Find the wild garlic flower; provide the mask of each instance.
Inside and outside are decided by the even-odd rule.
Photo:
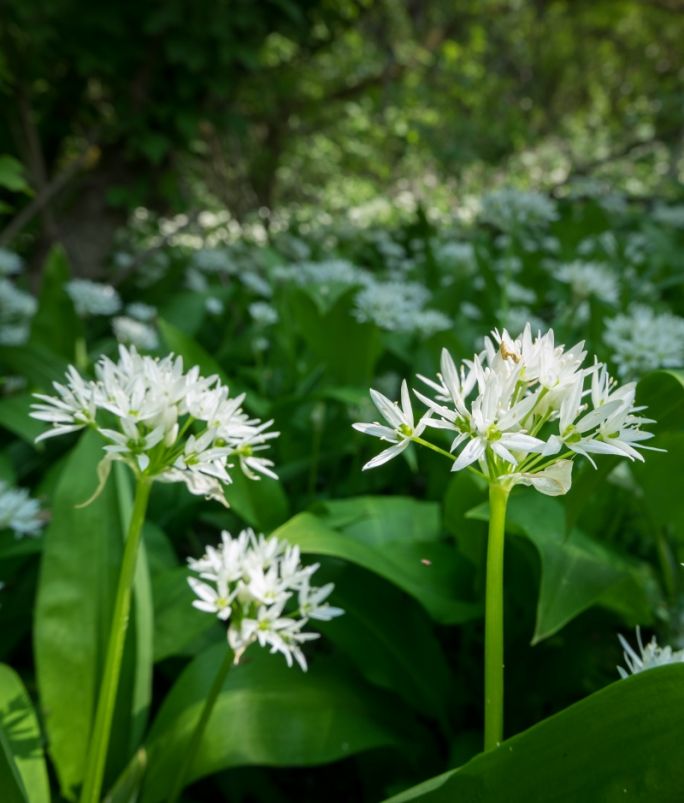
[[[248,308],[251,316],[255,323],[261,326],[269,326],[277,323],[279,317],[277,311],[272,305],[267,302],[261,301],[257,301],[250,304]]]
[[[505,188],[488,193],[482,198],[479,220],[489,223],[506,232],[542,227],[558,218],[556,204],[545,195],[532,191],[523,191],[512,188]]]
[[[226,530],[221,533],[221,544],[216,548],[210,546],[201,558],[188,560],[189,567],[199,577],[189,577],[188,582],[196,596],[193,606],[228,623],[227,639],[238,663],[246,649],[255,642],[275,653],[282,653],[289,667],[295,662],[306,672],[307,662],[300,645],[319,637],[319,633],[303,631],[309,620],[327,621],[344,613],[341,609],[329,605],[326,601],[334,587],[332,583],[319,587],[311,586],[311,578],[319,565],[301,566],[299,548],[273,537],[267,538],[246,528],[235,539]]]
[[[159,347],[159,339],[156,330],[148,324],[128,316],[118,316],[112,319],[112,327],[117,340],[125,344],[129,344],[134,347],[150,351]]]
[[[628,312],[607,320],[604,338],[606,343],[612,349],[612,358],[617,366],[620,376],[635,378],[655,369],[662,368],[680,367],[684,365],[684,319],[669,313],[658,313],[646,305],[634,304],[629,308]]]
[[[29,536],[33,537],[38,536],[45,523],[45,519],[38,501],[30,497],[29,493],[25,489],[12,487],[0,479],[0,530],[9,529],[13,531],[16,537]]]
[[[250,418],[242,409],[244,394],[232,399],[217,376],[202,377],[197,366],[184,373],[182,359],[173,355],[160,359],[139,355],[135,348],[120,346],[118,363],[102,356],[95,369],[96,380],[86,380],[71,366],[68,371],[65,384],[55,383],[56,396],[34,394],[39,401],[33,405],[32,417],[50,423],[52,427],[36,439],[41,440],[92,426],[104,437],[106,455],[101,464],[102,483],[113,460],[124,461],[137,475],[167,482],[183,482],[193,494],[203,495],[225,504],[223,486],[231,481],[230,471],[237,462],[247,477],[257,479],[256,473],[274,477],[272,461],[258,455],[278,433],[267,430],[272,423]]]
[[[639,652],[638,654],[622,635],[617,635],[624,651],[623,655],[627,668],[617,667],[620,677],[624,679],[630,675],[660,666],[677,663],[684,663],[684,649],[675,652],[670,646],[659,647],[655,635],[645,647],[642,641],[640,629],[638,626],[636,630]]]
[[[574,296],[578,299],[586,299],[592,297],[610,304],[616,304],[619,299],[619,288],[617,276],[608,266],[602,263],[592,262],[573,261],[562,265],[555,269],[555,279],[569,285]]]
[[[642,461],[643,441],[653,436],[640,428],[651,421],[638,415],[643,408],[635,406],[635,383],[618,386],[601,363],[583,369],[586,353],[582,342],[567,350],[555,344],[553,330],[533,338],[529,323],[518,338],[512,339],[505,329],[486,338],[484,351],[457,367],[448,350],[442,350],[441,370],[434,379],[418,376],[431,392],[431,397],[415,390],[415,394],[429,409],[414,431],[408,388],[402,385],[402,408],[371,390],[374,402],[392,428],[377,424],[354,424],[356,429],[395,444],[365,465],[364,469],[378,466],[405,449],[411,441],[419,441],[453,457],[452,470],[475,469],[490,482],[531,485],[547,495],[562,495],[570,489],[572,461],[580,453],[593,463],[592,454],[612,454]],[[425,427],[446,430],[453,438],[448,453],[420,437]]]
[[[125,311],[127,315],[139,321],[146,322],[153,321],[157,316],[158,312],[156,307],[142,302],[132,302],[127,305]]]
[[[21,271],[23,264],[21,257],[17,254],[7,249],[0,247],[0,276],[7,276],[19,273]]]
[[[65,286],[66,291],[73,301],[77,314],[82,317],[99,315],[110,316],[120,311],[122,303],[119,295],[112,285],[95,282],[85,279],[72,279]]]

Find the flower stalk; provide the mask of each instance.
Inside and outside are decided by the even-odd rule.
[[[503,580],[506,508],[510,489],[504,485],[497,483],[490,483],[489,490],[490,513],[487,550],[485,607],[484,730],[484,751],[497,747],[503,737],[504,663],[504,589]]]
[[[223,688],[227,676],[230,669],[237,661],[232,651],[226,650],[225,656],[217,672],[209,692],[206,698],[200,715],[171,788],[168,799],[169,803],[177,803],[183,790],[207,725],[217,700]]]
[[[117,588],[103,675],[87,759],[84,782],[81,794],[81,803],[99,803],[118,688],[126,634],[129,619],[132,589],[140,541],[152,482],[149,478],[142,476],[137,479],[134,503],[125,543],[122,563]]]

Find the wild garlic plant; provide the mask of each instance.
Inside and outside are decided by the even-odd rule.
[[[224,530],[218,547],[209,546],[201,558],[188,560],[189,567],[197,576],[188,577],[189,584],[196,596],[193,606],[227,623],[227,640],[230,647],[218,671],[186,750],[172,787],[168,803],[176,803],[183,788],[206,726],[231,666],[239,663],[248,647],[255,643],[270,648],[270,653],[281,653],[290,668],[296,662],[304,672],[308,668],[302,645],[319,637],[318,633],[304,630],[310,620],[328,621],[344,613],[342,609],[331,606],[326,601],[335,586],[331,583],[317,588],[310,583],[320,564],[301,565],[299,548],[279,539],[256,534],[248,528],[234,538]]]
[[[442,350],[440,371],[434,379],[418,376],[428,392],[413,391],[428,410],[416,421],[407,382],[402,383],[400,404],[371,389],[372,400],[386,423],[359,423],[352,425],[359,431],[392,444],[365,465],[364,470],[380,466],[416,442],[450,459],[452,471],[469,470],[488,481],[490,512],[486,570],[484,743],[487,750],[501,742],[503,731],[503,567],[506,508],[511,488],[524,484],[550,496],[562,495],[570,491],[573,462],[579,455],[587,458],[595,467],[594,454],[610,454],[634,460],[644,460],[639,450],[649,448],[642,443],[653,435],[640,428],[652,421],[639,415],[644,408],[635,406],[636,385],[632,382],[619,387],[597,359],[591,366],[582,367],[587,355],[582,342],[569,349],[555,343],[553,330],[533,337],[529,323],[515,340],[505,331],[494,330],[485,340],[483,351],[457,366],[447,350]],[[452,439],[448,450],[425,438],[427,429],[445,430]]]
[[[82,803],[99,802],[118,686],[138,549],[152,483],[156,482],[182,482],[190,492],[226,504],[223,488],[231,481],[231,471],[237,466],[251,480],[263,475],[274,477],[273,463],[259,454],[278,433],[270,430],[271,423],[249,417],[242,409],[244,394],[233,398],[217,376],[202,377],[197,367],[184,371],[182,358],[171,355],[161,359],[140,355],[135,348],[120,347],[118,362],[103,356],[95,367],[95,379],[85,379],[73,366],[68,369],[65,384],[55,383],[56,396],[37,394],[32,416],[52,426],[36,439],[42,440],[91,427],[102,436],[104,455],[98,466],[99,482],[95,496],[103,489],[113,461],[126,462],[135,476],[136,488],[115,599],[104,670],[81,796]]]

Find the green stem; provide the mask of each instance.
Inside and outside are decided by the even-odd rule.
[[[490,515],[487,554],[486,584],[485,633],[485,656],[484,747],[485,751],[494,748],[501,742],[503,735],[503,710],[504,688],[503,678],[504,660],[504,631],[503,578],[506,511],[509,489],[493,481],[489,487]]]
[[[211,688],[206,698],[198,721],[196,725],[174,781],[171,791],[167,799],[168,803],[177,803],[184,786],[206,727],[217,699],[222,690],[227,675],[234,662],[234,655],[230,650],[226,650],[225,657],[215,677]]]
[[[128,529],[115,600],[104,671],[98,701],[95,721],[88,753],[83,787],[81,793],[81,803],[99,803],[100,799],[121,668],[124,646],[130,611],[131,595],[140,540],[152,481],[143,476],[137,482],[133,509]]]
[[[417,436],[412,436],[411,439],[413,442],[426,447],[436,452],[437,453],[447,457],[453,462],[456,460],[456,456],[449,452]]]

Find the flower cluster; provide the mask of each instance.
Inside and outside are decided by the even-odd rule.
[[[99,315],[108,316],[116,314],[121,308],[122,304],[120,296],[112,285],[100,283],[85,279],[73,279],[65,284],[65,289],[72,300],[77,314],[82,317]]]
[[[370,397],[390,426],[373,423],[354,423],[355,429],[393,444],[368,463],[364,468],[379,466],[417,441],[449,456],[453,461],[452,470],[471,468],[493,483],[531,485],[546,495],[562,495],[570,489],[572,461],[579,453],[594,463],[592,454],[611,454],[643,461],[638,450],[651,435],[639,427],[651,421],[638,415],[642,408],[635,406],[635,383],[617,386],[604,365],[595,361],[591,367],[582,368],[586,355],[582,342],[568,350],[555,344],[553,330],[533,338],[529,324],[515,341],[504,331],[485,338],[485,350],[457,367],[447,349],[442,352],[441,371],[435,379],[418,376],[432,394],[432,398],[415,390],[416,396],[429,408],[415,425],[408,387],[403,383],[401,407],[373,389]],[[420,437],[428,427],[449,432],[452,440],[448,453]]]
[[[290,667],[295,660],[304,671],[308,667],[301,645],[318,637],[318,633],[302,630],[310,619],[327,621],[344,613],[341,609],[329,605],[325,602],[334,587],[332,583],[319,587],[311,586],[310,581],[319,564],[301,566],[299,548],[273,537],[267,538],[247,529],[234,538],[226,531],[222,532],[219,548],[208,547],[207,551],[199,560],[189,559],[188,566],[202,578],[190,577],[188,581],[197,598],[193,603],[195,607],[228,622],[227,638],[237,664],[247,648],[254,642],[283,654]]]
[[[450,328],[451,322],[444,314],[436,310],[429,309],[425,306],[430,299],[430,293],[424,286],[416,282],[394,280],[396,281],[372,281],[357,294],[352,315],[360,322],[371,322],[383,329],[402,332],[419,333],[425,336]]]
[[[51,428],[39,436],[37,441],[89,427],[95,428],[105,439],[105,455],[100,472],[104,482],[112,460],[120,460],[128,464],[137,475],[168,482],[184,482],[192,493],[209,497],[225,504],[223,485],[231,481],[229,470],[237,460],[244,474],[251,479],[258,479],[254,472],[274,477],[271,461],[257,455],[278,432],[267,431],[272,421],[263,422],[249,417],[241,408],[245,394],[232,398],[217,376],[202,377],[197,366],[184,373],[182,359],[173,355],[160,359],[139,355],[135,348],[120,346],[118,363],[102,356],[96,367],[96,380],[86,380],[71,366],[68,371],[65,384],[54,383],[57,396],[35,394],[39,402],[33,405],[32,417],[51,423]]]
[[[25,489],[12,487],[0,479],[0,530],[9,529],[13,531],[16,537],[31,536],[38,536],[45,523],[38,501],[32,498]]]
[[[612,358],[618,366],[618,373],[622,376],[637,377],[651,370],[662,368],[681,367],[684,363],[684,319],[669,313],[658,313],[646,305],[633,304],[627,314],[621,314],[606,321],[605,342],[612,350]]]
[[[0,345],[20,345],[26,342],[29,336],[31,319],[37,308],[37,302],[32,295],[18,288],[8,279],[0,278]]]
[[[627,669],[621,667],[617,668],[621,678],[626,678],[631,674],[635,674],[656,667],[676,663],[684,663],[684,649],[675,652],[670,646],[660,647],[657,643],[655,636],[644,646],[642,641],[640,629],[638,626],[636,630],[639,655],[622,635],[617,635],[624,650],[623,654]]]
[[[523,191],[512,188],[505,188],[488,193],[482,198],[481,203],[480,220],[493,225],[504,231],[517,231],[521,229],[541,227],[557,219],[558,215],[555,203],[545,195],[532,191]]]

